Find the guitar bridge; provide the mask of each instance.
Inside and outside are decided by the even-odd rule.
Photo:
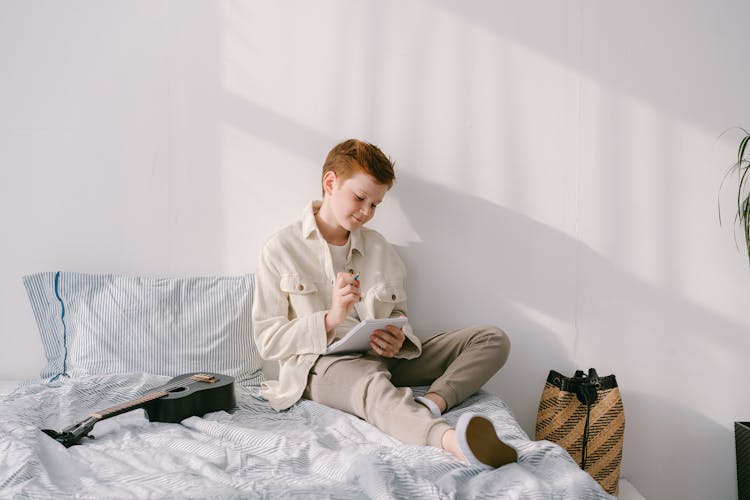
[[[218,379],[212,375],[204,374],[200,373],[202,374],[195,374],[190,377],[192,380],[208,383],[215,383]]]

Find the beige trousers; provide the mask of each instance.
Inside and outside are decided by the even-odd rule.
[[[493,326],[474,326],[440,334],[424,342],[421,356],[411,360],[383,358],[374,354],[356,357],[346,356],[321,356],[312,368],[303,397],[358,416],[390,435],[408,444],[427,445],[442,448],[442,434],[451,428],[443,418],[434,418],[425,406],[415,401],[410,386],[429,385],[429,391],[444,397],[448,409],[460,403],[482,387],[504,364],[510,352],[510,340],[503,331]]]

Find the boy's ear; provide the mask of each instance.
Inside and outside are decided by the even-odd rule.
[[[323,190],[326,195],[331,195],[333,191],[333,186],[337,179],[335,172],[329,170],[324,174],[323,179]]]

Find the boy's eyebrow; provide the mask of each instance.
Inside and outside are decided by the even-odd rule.
[[[361,189],[354,193],[358,196],[362,198],[372,198],[369,194],[364,191],[364,190]],[[383,199],[379,199],[381,200],[374,200],[373,203],[377,205],[378,204],[382,203]]]

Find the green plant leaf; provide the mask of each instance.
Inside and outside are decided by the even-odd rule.
[[[750,132],[740,127],[733,127],[722,133],[720,137],[730,130],[738,130],[742,131],[744,135],[740,141],[737,150],[737,161],[727,169],[722,179],[719,189],[719,198],[717,201],[720,225],[722,222],[720,197],[725,182],[728,176],[736,170],[738,176],[737,193],[737,210],[734,222],[734,238],[737,249],[740,250],[737,232],[740,228],[744,234],[744,241],[748,259],[750,263],[750,159],[746,157],[750,140]]]
[[[749,139],[750,141],[750,135],[746,135],[741,141],[739,146],[738,149],[738,162],[742,162],[744,158],[745,154],[745,152],[748,142]]]
[[[717,196],[717,207],[718,215],[720,226],[722,225],[721,206],[721,193],[723,189],[723,186],[727,178],[737,167],[737,163],[733,163],[727,170],[722,178]]]
[[[748,178],[749,165],[742,166],[742,163],[748,163],[746,162],[738,162],[738,166],[740,177],[737,193],[737,210],[738,214],[743,214],[740,217],[741,221],[745,219],[742,205],[742,196],[745,189],[745,184]],[[750,251],[750,247],[748,250]]]

